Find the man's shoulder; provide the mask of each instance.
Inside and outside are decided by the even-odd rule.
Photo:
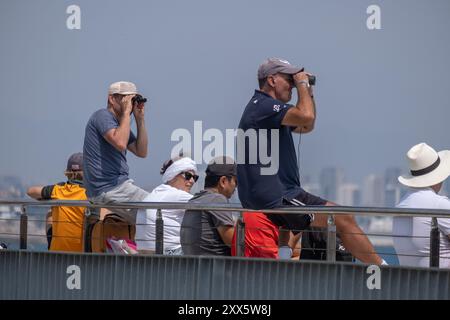
[[[438,208],[441,209],[450,209],[450,200],[447,196],[437,195],[438,197]]]
[[[90,123],[96,121],[97,121],[100,119],[105,119],[113,118],[113,117],[112,113],[108,111],[109,110],[105,108],[101,108],[92,113],[88,121]]]
[[[257,105],[276,104],[282,104],[282,102],[274,98],[267,94],[262,91],[256,90],[249,104]]]
[[[212,192],[203,190],[196,194],[194,196],[190,201],[192,202],[201,203],[228,203],[227,198],[223,195],[219,193]]]
[[[411,190],[402,198],[400,202],[396,207],[403,208],[418,208],[441,209],[450,209],[450,200],[446,197],[435,193],[432,189],[428,188],[421,189]]]
[[[104,118],[113,118],[113,117],[112,113],[105,108],[100,108],[102,109],[99,109],[92,114],[91,119]]]
[[[256,92],[252,99],[249,103],[250,109],[252,105],[256,108],[251,109],[257,114],[259,113],[263,115],[276,114],[283,113],[287,110],[293,106],[283,102],[279,100],[274,98],[267,94],[261,91],[256,91]]]

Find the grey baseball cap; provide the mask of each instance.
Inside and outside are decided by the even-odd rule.
[[[266,78],[270,75],[277,74],[275,73],[295,74],[304,70],[305,69],[291,64],[287,60],[276,58],[268,58],[259,66],[258,71],[258,79],[262,79]]]
[[[79,152],[80,153],[76,153],[72,154],[68,160],[67,165],[66,171],[82,171],[83,169],[83,153]]]

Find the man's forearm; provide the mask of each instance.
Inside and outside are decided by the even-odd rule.
[[[313,121],[312,125],[314,124],[316,113],[315,108],[315,104],[313,99],[310,95],[308,88],[307,89],[305,85],[299,85],[297,88],[298,101],[295,107],[307,118],[313,119]]]
[[[141,157],[146,157],[148,152],[148,138],[147,131],[145,125],[145,119],[144,121],[143,119],[136,122],[137,124],[137,132],[136,147],[137,155]]]
[[[114,133],[114,137],[117,144],[120,148],[125,150],[127,146],[129,140],[130,132],[130,117],[129,115],[125,115],[120,119],[119,124]]]

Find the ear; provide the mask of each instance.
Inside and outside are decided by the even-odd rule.
[[[275,85],[275,78],[272,76],[268,76],[267,79],[266,84],[270,86],[270,87],[274,87]]]
[[[228,178],[225,176],[221,176],[219,180],[219,183],[220,187],[224,188],[225,185]]]
[[[114,99],[113,95],[108,95],[108,101],[109,105],[113,105],[114,101]]]

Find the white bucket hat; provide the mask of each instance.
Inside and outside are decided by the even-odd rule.
[[[407,153],[407,157],[409,164],[411,174],[398,177],[398,181],[405,186],[418,188],[429,187],[437,184],[445,180],[450,174],[450,151],[448,150],[437,152],[431,147],[425,143],[421,143],[412,147]]]

